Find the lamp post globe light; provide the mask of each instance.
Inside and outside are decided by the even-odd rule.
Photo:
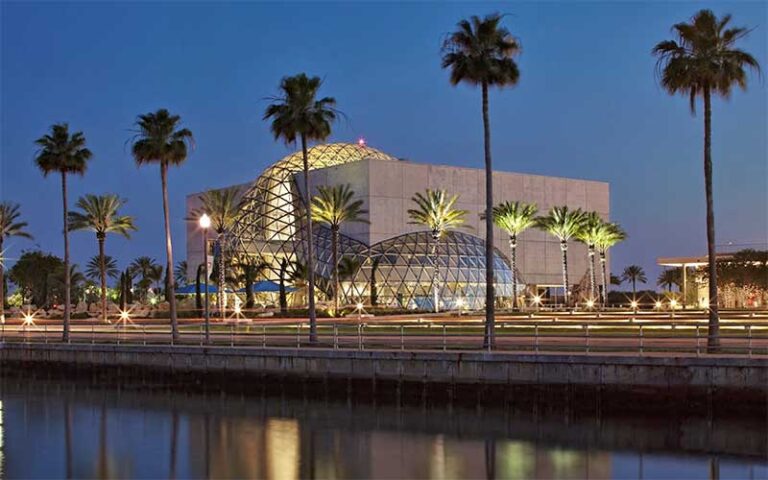
[[[209,300],[209,281],[207,239],[208,230],[211,225],[211,219],[207,214],[203,214],[199,219],[199,225],[203,232],[203,250],[204,268],[205,290],[204,316],[205,330],[205,342],[210,343],[210,323]]]

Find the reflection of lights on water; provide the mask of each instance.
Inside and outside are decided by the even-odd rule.
[[[4,463],[4,416],[3,403],[0,399],[0,478],[5,478]]]
[[[277,478],[284,479],[299,478],[299,473],[298,469],[300,452],[300,446],[299,425],[296,420],[278,419],[269,419],[266,423],[265,441],[266,445],[269,478]]]

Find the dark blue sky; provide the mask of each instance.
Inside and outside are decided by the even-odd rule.
[[[68,121],[73,129],[83,130],[95,155],[84,178],[71,181],[71,203],[81,194],[115,192],[128,199],[124,212],[136,216],[140,230],[131,241],[108,238],[107,250],[124,264],[140,254],[164,258],[159,173],[157,167],[136,168],[127,145],[136,115],[164,106],[179,114],[195,135],[197,146],[186,164],[170,173],[170,191],[176,259],[184,259],[184,198],[187,193],[253,180],[263,168],[288,152],[284,145],[274,142],[261,115],[282,76],[303,71],[325,77],[323,94],[335,96],[349,120],[338,124],[331,140],[352,142],[360,135],[385,152],[417,161],[480,167],[483,162],[479,91],[466,86],[451,88],[438,60],[441,39],[461,17],[497,11],[509,13],[505,24],[522,41],[521,80],[517,88],[491,92],[494,162],[502,170],[610,181],[612,217],[626,228],[631,239],[615,249],[614,271],[634,262],[643,265],[655,281],[655,256],[705,253],[701,116],[691,116],[685,98],[671,98],[657,86],[651,49],[656,42],[671,37],[670,25],[688,19],[698,8],[712,8],[717,14],[732,13],[736,24],[755,28],[742,44],[766,69],[768,14],[765,2],[709,3],[568,3],[376,4],[372,3],[248,4],[129,2],[119,4],[2,2],[0,76],[0,199],[19,202],[42,249],[62,254],[60,186],[56,178],[43,179],[33,164],[34,142],[53,122]],[[767,94],[764,80],[750,76],[750,90],[713,105],[713,145],[718,243],[765,243],[768,230]],[[72,233],[74,261],[82,263],[97,251],[92,234]],[[9,258],[35,244],[15,239],[10,245]]]

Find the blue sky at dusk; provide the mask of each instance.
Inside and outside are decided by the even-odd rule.
[[[85,177],[71,180],[70,204],[81,194],[114,192],[129,200],[123,211],[136,217],[139,230],[130,242],[113,236],[107,240],[108,253],[119,258],[121,267],[140,254],[164,259],[159,168],[135,166],[128,145],[136,115],[164,107],[180,115],[196,136],[196,147],[185,165],[170,172],[170,195],[176,260],[184,259],[184,201],[187,193],[253,180],[264,168],[291,150],[273,139],[261,114],[283,75],[305,72],[325,78],[322,94],[334,96],[348,119],[337,124],[331,140],[352,141],[363,135],[370,145],[393,155],[422,162],[481,167],[483,150],[479,89],[450,86],[447,72],[440,68],[440,41],[462,17],[498,11],[509,13],[504,22],[523,44],[520,85],[490,94],[494,163],[499,170],[610,181],[612,218],[624,226],[631,238],[614,250],[614,272],[633,262],[644,266],[655,284],[657,256],[702,254],[706,251],[702,156],[703,118],[691,116],[686,98],[668,96],[656,83],[651,47],[660,40],[671,38],[670,27],[704,7],[733,15],[735,24],[755,28],[742,45],[767,69],[768,11],[765,2],[709,3],[542,2],[518,3],[193,3],[171,2],[77,3],[3,2],[0,7],[0,198],[20,203],[36,242],[12,240],[8,257],[13,258],[37,243],[42,249],[62,255],[60,185],[56,177],[44,179],[33,164],[34,140],[62,120],[84,133],[95,156]],[[767,95],[765,81],[751,74],[749,92],[736,91],[729,101],[715,100],[713,114],[713,145],[718,243],[766,243],[768,225]],[[94,235],[80,232],[71,234],[74,260],[82,265],[97,250]]]

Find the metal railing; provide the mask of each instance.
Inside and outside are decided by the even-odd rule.
[[[325,348],[339,350],[491,351],[496,352],[540,353],[656,355],[683,354],[701,356],[710,354],[751,357],[768,355],[768,321],[735,320],[721,325],[719,337],[720,347],[714,352],[707,349],[708,329],[704,321],[684,319],[679,321],[626,319],[621,321],[607,319],[597,322],[578,319],[560,319],[552,317],[545,320],[518,319],[498,322],[495,329],[495,344],[492,350],[484,346],[484,328],[481,322],[459,320],[442,322],[428,321],[357,321],[323,322],[318,325],[316,342],[310,341],[308,321],[257,322],[245,324],[212,323],[209,343],[205,341],[204,324],[197,322],[181,325],[177,339],[172,338],[168,325],[131,323],[112,325],[97,323],[72,326],[69,343],[80,344],[153,345],[185,345],[256,348]],[[61,325],[0,325],[0,341],[18,343],[61,343],[62,333]]]

